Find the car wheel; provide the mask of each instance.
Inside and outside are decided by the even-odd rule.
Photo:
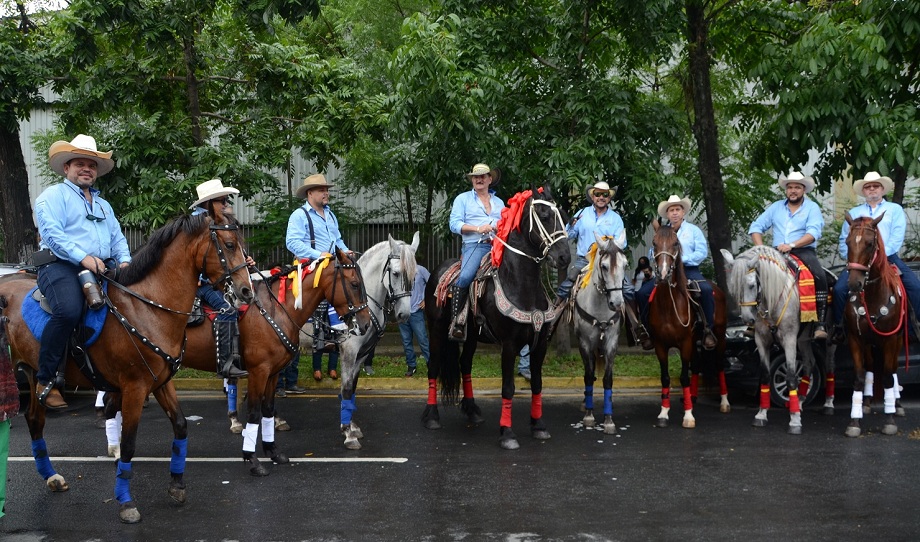
[[[770,386],[771,401],[774,406],[778,407],[785,408],[788,402],[789,397],[786,376],[786,371],[785,354],[781,353],[774,357],[771,363],[769,380]],[[808,404],[818,395],[823,379],[823,375],[820,368],[816,365],[812,369],[810,377],[810,386],[804,398],[800,398],[802,407]],[[804,366],[800,363],[798,367],[798,375],[800,379],[804,374]]]

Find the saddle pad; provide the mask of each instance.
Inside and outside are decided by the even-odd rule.
[[[800,322],[818,322],[817,314],[816,293],[814,277],[810,269],[795,255],[789,254],[789,258],[793,260],[798,267],[798,278],[797,283],[799,291],[800,301]]]
[[[24,299],[22,304],[21,315],[35,338],[40,341],[42,333],[49,321],[52,315],[42,309],[38,301],[35,300],[32,294],[38,289],[35,286]],[[88,346],[92,345],[98,338],[105,322],[106,316],[109,308],[105,305],[99,309],[93,310],[88,309],[84,320],[83,325],[91,330],[91,335],[85,344]],[[108,283],[103,283],[103,289],[107,291]]]

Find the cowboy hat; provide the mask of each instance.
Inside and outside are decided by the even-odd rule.
[[[691,205],[691,200],[688,198],[681,199],[678,195],[671,195],[666,201],[662,201],[658,206],[658,214],[663,218],[667,218],[667,209],[674,205],[679,205],[683,208],[685,213],[689,212]]]
[[[113,151],[105,152],[97,151],[95,139],[83,134],[79,134],[71,142],[57,141],[52,144],[49,149],[49,165],[54,172],[64,177],[64,164],[75,158],[88,158],[94,160],[97,165],[97,176],[103,176],[112,170],[115,164],[111,157]]]
[[[487,164],[481,163],[475,164],[470,172],[465,175],[468,177],[484,175],[491,175],[491,170]]]
[[[612,195],[616,190],[609,187],[608,183],[603,181],[598,181],[594,185],[587,188],[586,193],[589,199],[592,197],[595,190],[606,191],[610,192],[612,199]]]
[[[224,187],[220,178],[215,178],[200,184],[196,187],[198,198],[188,209],[193,209],[198,205],[206,201],[233,194],[239,194],[239,190],[232,187]]]
[[[814,178],[803,176],[801,172],[793,171],[786,177],[780,177],[778,180],[778,184],[785,190],[788,183],[797,183],[803,185],[806,193],[811,192],[815,186]]]
[[[881,176],[878,172],[872,171],[867,173],[863,179],[858,180],[853,184],[853,188],[856,193],[862,195],[863,186],[867,183],[878,183],[882,185],[883,189],[883,196],[892,190],[893,190],[894,186],[892,179],[886,176]]]
[[[301,199],[305,199],[310,189],[317,188],[328,188],[334,186],[333,184],[327,182],[324,175],[317,173],[305,178],[302,186],[297,189],[296,196]]]

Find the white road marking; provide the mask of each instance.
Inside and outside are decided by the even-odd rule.
[[[290,462],[295,463],[406,463],[409,458],[393,457],[371,458],[353,458],[309,457],[307,458],[290,458]],[[115,462],[114,458],[102,456],[71,457],[51,457],[51,462]],[[187,458],[186,463],[207,463],[240,462],[240,457],[221,457],[216,458]],[[170,462],[172,458],[166,457],[134,457],[131,462]],[[11,457],[7,461],[12,462],[33,462],[35,458],[23,456]],[[259,458],[266,461],[271,461],[267,458]]]

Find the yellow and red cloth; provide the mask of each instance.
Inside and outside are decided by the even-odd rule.
[[[328,266],[333,256],[328,253],[323,253],[321,257],[316,260],[304,259],[294,259],[293,264],[297,268],[284,276],[280,277],[280,281],[278,297],[280,303],[284,303],[289,281],[291,291],[295,298],[295,308],[299,309],[302,305],[302,283],[306,275],[314,273],[313,287],[317,288],[321,276],[322,270]],[[275,268],[270,272],[274,275],[279,274],[281,269]]]
[[[798,285],[800,301],[800,321],[804,323],[807,322],[818,322],[817,314],[816,293],[814,278],[812,271],[797,257],[792,254],[788,254],[789,258],[793,260],[798,267]]]

